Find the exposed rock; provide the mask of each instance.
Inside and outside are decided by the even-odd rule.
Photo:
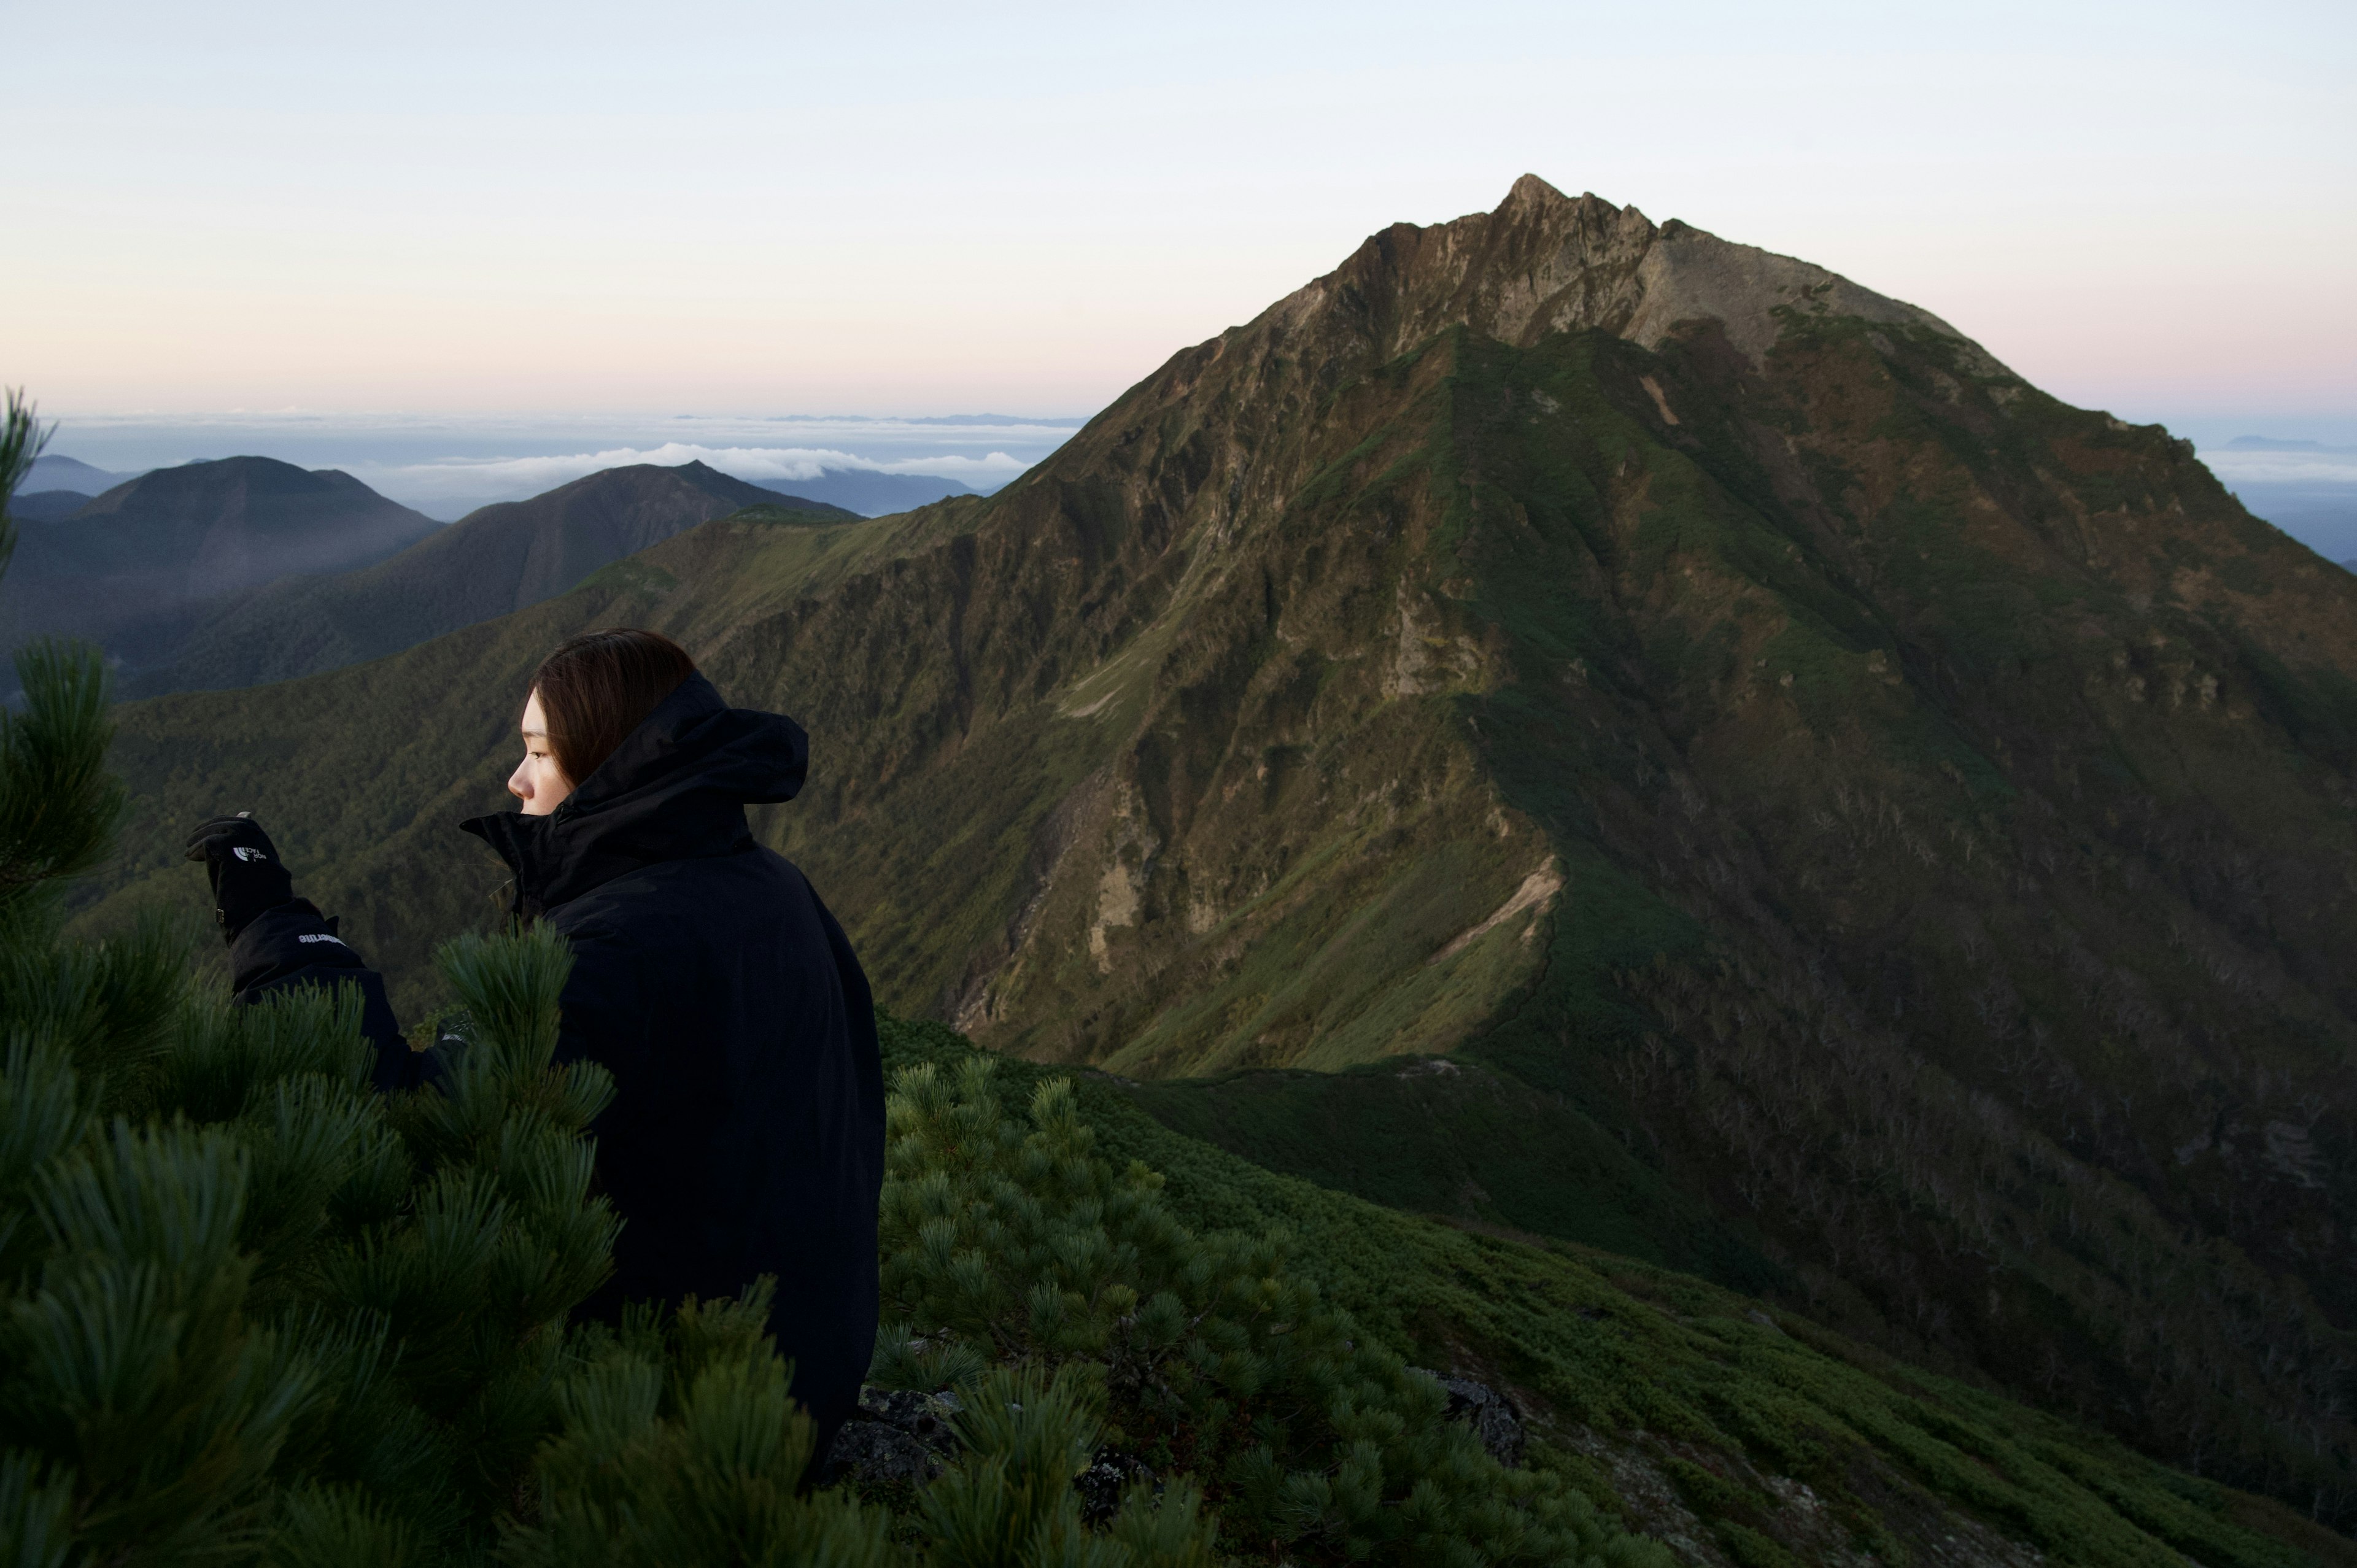
[[[866,1484],[921,1484],[936,1477],[942,1468],[940,1456],[909,1434],[886,1423],[869,1420],[852,1420],[838,1432],[830,1457],[829,1475],[832,1480],[855,1479]]]
[[[1506,1466],[1519,1468],[1523,1465],[1526,1438],[1522,1411],[1508,1397],[1487,1385],[1466,1379],[1448,1376],[1424,1369],[1414,1369],[1438,1382],[1448,1396],[1445,1419],[1462,1422],[1470,1426],[1488,1452]]]
[[[1110,1447],[1100,1448],[1089,1466],[1075,1479],[1075,1489],[1080,1493],[1082,1515],[1091,1525],[1103,1525],[1118,1510],[1124,1492],[1134,1483],[1145,1483],[1160,1491],[1160,1481],[1156,1472],[1135,1455]]]
[[[866,1484],[921,1484],[936,1478],[960,1444],[949,1421],[962,1408],[955,1395],[881,1390],[864,1387],[859,1402],[860,1416],[846,1423],[836,1437],[828,1466],[830,1480],[855,1479]]]
[[[1653,349],[1682,322],[1715,317],[1730,344],[1756,363],[1780,338],[1787,313],[1843,316],[1929,331],[1953,343],[1977,375],[2009,375],[1995,359],[1928,310],[1884,296],[1811,263],[1729,242],[1674,220],[1657,226],[1633,206],[1617,207],[1590,194],[1573,199],[1534,175],[1524,175],[1496,210],[1427,228],[1398,223],[1370,238],[1349,264],[1284,299],[1261,320],[1298,329],[1340,302],[1364,301],[1366,319],[1387,327],[1399,345],[1420,340],[1458,322],[1503,341],[1525,345],[1553,332],[1598,327]]]

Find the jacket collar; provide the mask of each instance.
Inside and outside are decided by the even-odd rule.
[[[529,919],[645,865],[729,854],[751,844],[744,805],[788,800],[799,790],[807,771],[807,736],[800,725],[783,715],[728,708],[702,674],[692,674],[551,814],[499,813],[466,821],[460,828],[487,841],[504,859],[516,878],[513,912]]]

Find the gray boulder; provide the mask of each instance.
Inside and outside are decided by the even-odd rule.
[[[1422,1369],[1414,1369],[1439,1383],[1448,1397],[1445,1418],[1469,1425],[1485,1448],[1500,1463],[1513,1469],[1523,1466],[1527,1438],[1523,1416],[1518,1407],[1505,1395],[1485,1384]]]

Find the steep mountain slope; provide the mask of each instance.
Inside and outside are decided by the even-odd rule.
[[[757,505],[783,506],[810,516],[848,519],[856,513],[754,487],[694,462],[677,467],[640,465],[599,471],[525,501],[486,506],[366,572],[288,582],[212,607],[168,661],[125,682],[134,694],[250,685],[381,657],[468,624],[509,613],[558,594],[606,564],[716,517]]]
[[[252,805],[416,1005],[425,954],[499,876],[447,823],[494,800],[531,663],[566,630],[624,620],[673,630],[734,699],[795,712],[816,737],[811,789],[761,824],[845,913],[889,1003],[949,1017],[1000,1049],[1154,1078],[1243,1072],[1220,1085],[1142,1085],[1137,1103],[1258,1158],[1404,1205],[1638,1250],[1796,1303],[1846,1332],[2100,1423],[2175,1460],[2348,1520],[2357,1293],[2357,993],[2342,961],[2357,927],[2350,771],[2357,754],[2357,581],[2247,515],[2179,441],[2048,399],[1933,317],[1815,269],[1531,180],[1491,214],[1378,233],[1336,272],[1164,367],[1006,491],[839,529],[723,521],[668,542],[535,608],[332,677],[129,709],[121,756],[150,826],[89,922],[197,896],[168,848],[185,819]],[[1490,1142],[1480,1156],[1386,1159],[1383,1122]],[[1337,1078],[1302,1072],[1446,1053]]]
[[[336,470],[310,471],[263,457],[237,457],[154,471],[107,490],[62,519],[27,518],[8,576],[0,586],[0,647],[48,633],[97,639],[119,660],[145,663],[184,626],[194,604],[295,574],[341,571],[379,560],[437,530],[439,525]]]

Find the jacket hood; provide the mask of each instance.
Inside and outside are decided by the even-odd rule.
[[[514,811],[469,820],[459,825],[498,850],[516,877],[514,911],[530,919],[614,878],[651,864],[735,854],[753,843],[743,811],[746,804],[782,802],[794,797],[806,777],[809,741],[801,725],[786,716],[728,707],[707,680],[697,672],[676,688],[552,814],[533,817]]]

